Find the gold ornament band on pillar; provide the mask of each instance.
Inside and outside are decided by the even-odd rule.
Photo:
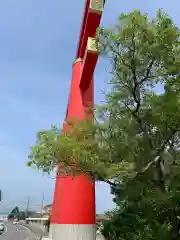
[[[96,40],[95,38],[90,38],[89,36],[87,44],[87,51],[95,54],[99,54],[99,52]]]
[[[104,0],[90,0],[89,11],[99,13],[101,14],[103,12],[104,4]]]

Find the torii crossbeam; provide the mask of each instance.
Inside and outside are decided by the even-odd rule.
[[[96,225],[95,202],[95,184],[92,180],[85,176],[78,176],[73,179],[69,176],[60,178],[57,175],[54,195],[50,231],[50,237],[54,240],[96,240]],[[87,114],[86,110],[89,105],[93,106],[94,99],[93,78],[94,71],[98,58],[98,52],[95,46],[95,39],[96,31],[100,23],[105,1],[103,0],[86,0],[82,26],[81,29],[78,47],[75,61],[72,70],[72,78],[69,99],[65,121],[79,118],[84,119]],[[63,127],[66,132],[66,123]]]

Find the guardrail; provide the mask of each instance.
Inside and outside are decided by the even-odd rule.
[[[45,221],[49,219],[48,217],[38,218],[37,218],[30,217],[25,219],[28,221]]]
[[[32,223],[38,223],[44,225],[45,222],[48,221],[49,218],[48,217],[38,218],[28,217],[30,218],[26,218],[25,220],[27,224]]]

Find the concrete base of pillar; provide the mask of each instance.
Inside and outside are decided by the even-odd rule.
[[[50,235],[49,235],[52,240],[91,240],[96,240],[96,228],[95,224],[51,224],[50,229]]]
[[[74,225],[75,224],[70,225],[64,224],[52,224],[50,228],[50,232],[49,237],[43,237],[42,240],[105,240],[105,239],[100,233],[96,234],[96,226],[94,225],[84,225],[80,224]]]
[[[106,240],[103,235],[99,234],[96,235],[96,240]],[[54,240],[52,238],[48,237],[42,237],[42,240]]]

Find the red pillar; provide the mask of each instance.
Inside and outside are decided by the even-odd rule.
[[[77,176],[73,180],[71,176],[61,177],[57,176],[56,181],[53,205],[50,231],[50,235],[53,240],[96,240],[95,214],[95,183],[88,176]],[[86,109],[89,105],[93,106],[93,75],[98,57],[98,53],[94,47],[92,37],[95,37],[96,30],[99,25],[104,4],[104,0],[87,0],[86,2],[78,49],[75,63],[73,64],[72,75],[72,79],[68,107],[66,116],[66,120],[83,119],[86,117]],[[64,130],[66,131],[65,126],[64,124]]]

